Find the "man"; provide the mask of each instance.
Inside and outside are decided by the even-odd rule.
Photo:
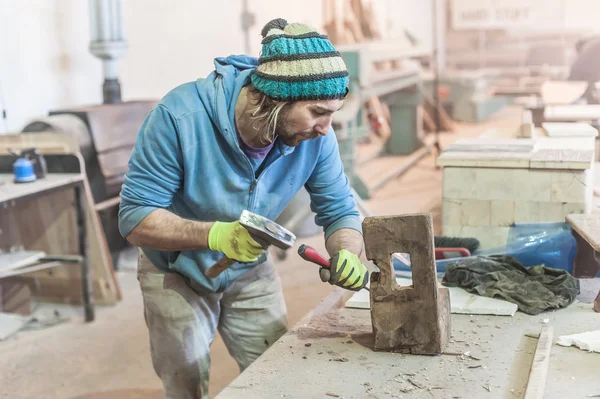
[[[362,250],[361,222],[340,158],[336,139],[331,128],[332,115],[341,107],[348,90],[348,73],[342,59],[328,40],[308,26],[276,19],[264,27],[261,58],[235,56],[215,59],[216,70],[206,78],[179,86],[165,96],[143,123],[133,150],[121,195],[122,201],[119,216],[121,234],[141,249],[138,276],[143,295],[145,319],[149,329],[153,365],[164,385],[166,398],[206,398],[210,363],[209,348],[217,329],[242,371],[286,331],[286,310],[279,279],[265,252],[237,221],[244,208],[274,220],[304,185],[309,193],[317,224],[324,228],[327,249],[332,258],[332,270],[320,269],[321,280],[352,290],[359,290],[367,284],[369,273],[359,258]],[[215,279],[207,278],[203,273],[224,255],[239,261]]]

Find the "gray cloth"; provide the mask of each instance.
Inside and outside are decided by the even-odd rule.
[[[540,266],[525,267],[514,257],[503,255],[471,257],[457,262],[448,264],[442,283],[448,286],[457,286],[465,289],[469,292],[483,296],[499,298],[517,304],[519,309],[523,312],[534,315],[538,314],[546,310],[563,308],[571,304],[580,292],[579,280],[573,277],[567,271]]]

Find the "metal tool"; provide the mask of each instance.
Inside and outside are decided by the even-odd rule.
[[[298,254],[305,260],[316,264],[322,267],[330,269],[331,265],[330,261],[325,258],[318,252],[313,248],[302,243],[298,250]]]
[[[331,262],[324,257],[317,251],[313,248],[304,244],[301,244],[298,250],[298,254],[305,260],[313,263],[328,269],[331,267]],[[363,287],[364,290],[370,291],[369,287]]]
[[[251,237],[255,240],[266,250],[268,246],[272,244],[281,249],[288,249],[294,245],[296,238],[294,234],[271,220],[260,215],[244,210],[239,218],[239,222],[243,227],[247,229]],[[206,271],[205,275],[210,278],[214,278],[238,261],[225,256]]]

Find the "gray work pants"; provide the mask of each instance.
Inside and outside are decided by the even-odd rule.
[[[154,266],[140,250],[138,265],[138,278],[143,296],[145,320],[149,330],[151,355],[154,368],[163,383],[166,398],[187,399],[204,399],[208,397],[208,385],[210,362],[210,346],[218,329],[230,354],[237,361],[241,372],[256,359],[273,343],[287,331],[286,309],[280,281],[270,261],[260,264],[240,277],[221,294],[200,295],[189,287],[181,275],[174,273],[165,273]]]

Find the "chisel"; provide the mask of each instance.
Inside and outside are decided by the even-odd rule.
[[[325,268],[330,269],[331,265],[330,261],[325,258],[317,251],[313,248],[304,244],[301,244],[298,250],[298,254],[305,260],[313,263]],[[369,287],[364,287],[365,290],[369,291]]]

